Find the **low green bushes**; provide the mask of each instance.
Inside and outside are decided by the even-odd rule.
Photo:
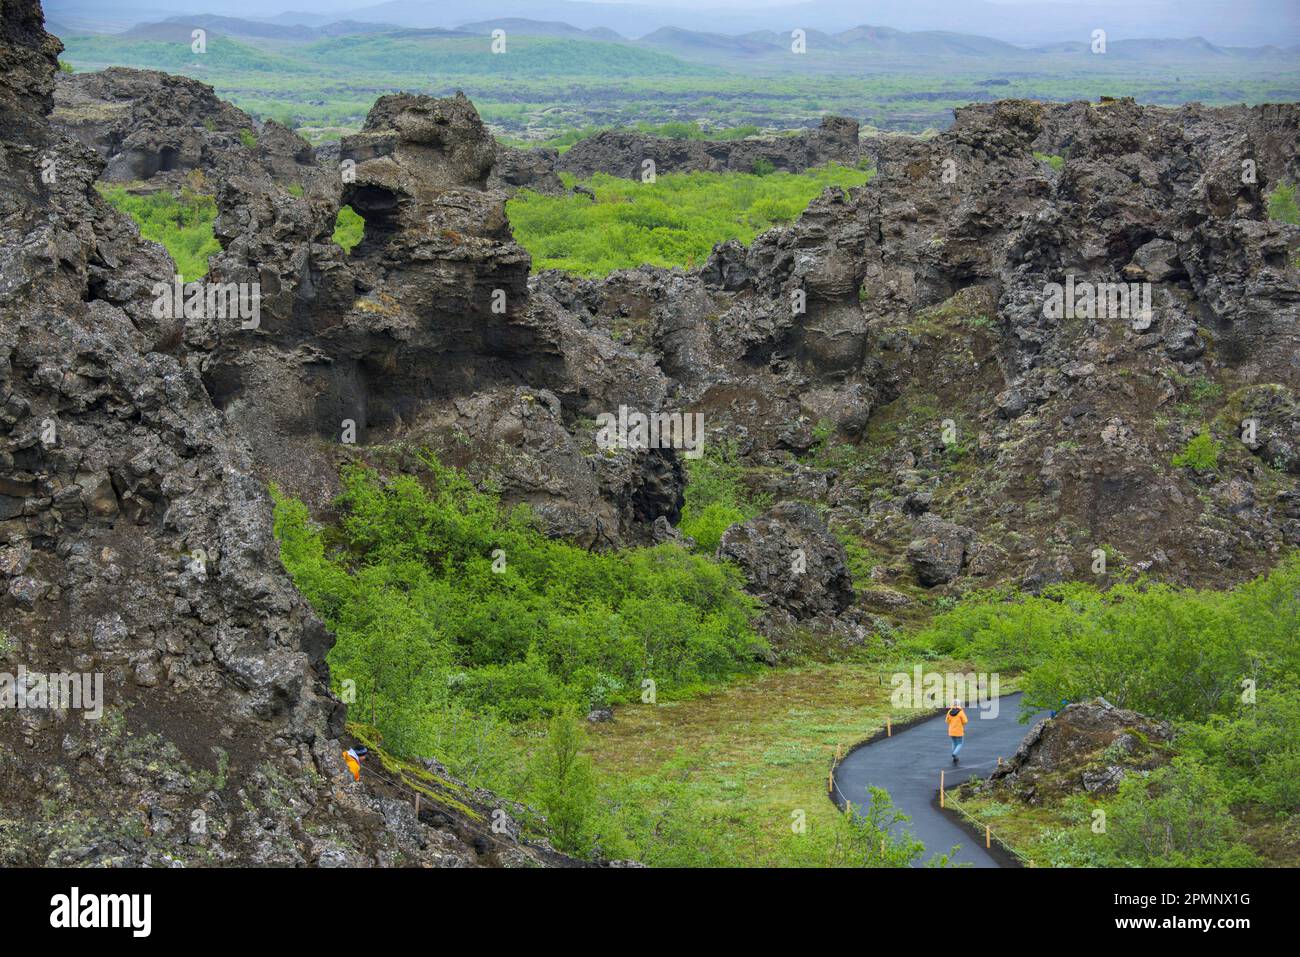
[[[350,206],[345,205],[340,208],[336,218],[336,225],[331,239],[348,253],[360,242],[364,234],[364,219]]]
[[[754,517],[770,504],[767,497],[752,495],[743,484],[743,468],[733,445],[722,444],[708,447],[702,458],[687,460],[688,478],[680,526],[682,532],[695,540],[698,552],[710,554],[716,552],[722,535],[729,527]]]
[[[179,195],[164,191],[142,194],[131,192],[125,187],[100,184],[98,190],[105,200],[132,218],[138,225],[143,238],[162,244],[175,262],[179,272],[185,282],[200,280],[208,272],[208,258],[222,250],[212,230],[218,212],[212,196],[184,187]]]
[[[1300,555],[1292,554],[1266,575],[1225,592],[1142,583],[1116,586],[1104,592],[1078,583],[1053,586],[1036,597],[1002,591],[973,596],[940,616],[905,644],[916,651],[967,659],[993,671],[1021,672],[1026,706],[1035,710],[1102,696],[1115,705],[1174,722],[1174,763],[1149,774],[1129,774],[1116,797],[1099,802],[1083,795],[1072,799],[1081,815],[1077,825],[1046,836],[1045,843],[1054,863],[1072,866],[1237,866],[1258,861],[1250,842],[1253,821],[1292,817],[1300,812],[1300,739],[1294,733],[1295,716],[1300,712],[1300,640]],[[1089,816],[1098,806],[1105,811],[1106,830],[1093,831]]]
[[[647,264],[668,267],[702,265],[716,244],[733,238],[746,243],[774,224],[792,221],[827,187],[846,189],[866,183],[871,173],[834,164],[800,174],[782,172],[750,173],[684,173],[660,175],[652,184],[597,173],[586,185],[595,192],[595,200],[571,192],[553,197],[524,190],[509,201],[506,208],[517,240],[532,254],[535,269],[557,268],[591,276],[605,275],[615,270]]]
[[[352,467],[343,473],[342,520],[335,529],[313,526],[302,503],[277,495],[275,524],[283,561],[301,590],[338,637],[329,659],[337,692],[354,693],[357,713],[382,731],[387,747],[401,754],[429,754],[449,723],[464,713],[482,714],[501,722],[522,722],[653,693],[667,696],[753,669],[767,646],[751,627],[754,606],[736,570],[670,544],[600,554],[544,536],[526,508],[504,509],[495,495],[477,490],[462,473],[425,457],[423,474],[384,476],[372,468]]]

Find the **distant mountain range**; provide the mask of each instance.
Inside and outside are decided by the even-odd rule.
[[[303,44],[335,38],[363,36],[398,40],[487,37],[495,28],[517,37],[540,37],[622,44],[710,66],[739,67],[748,64],[778,68],[799,66],[790,56],[791,33],[764,29],[731,35],[664,26],[634,40],[606,27],[582,28],[566,22],[510,17],[462,23],[452,28],[410,28],[391,23],[344,20],[313,23],[287,23],[294,13],[267,20],[201,14],[139,24],[113,36],[125,41],[164,40],[189,41],[191,31],[198,26],[213,34],[256,43]],[[878,63],[949,58],[1016,61],[1063,57],[1073,59],[1090,55],[1089,42],[1079,41],[1023,46],[984,36],[946,31],[906,31],[884,26],[860,25],[840,32],[804,31],[810,64],[820,71],[855,70]],[[1294,60],[1298,48],[1284,49],[1275,45],[1249,48],[1218,46],[1201,37],[1181,39],[1122,39],[1109,41],[1106,55],[1126,61],[1184,63],[1231,62],[1240,58]]]
[[[900,32],[948,32],[989,38],[1025,46],[1086,41],[1093,29],[1104,28],[1111,40],[1199,36],[1220,47],[1276,45],[1287,50],[1300,46],[1300,4],[1293,0],[1145,0],[1140,5],[1122,0],[1094,0],[1086,5],[1039,0],[1005,3],[982,0],[809,0],[773,6],[721,8],[702,3],[662,5],[568,0],[476,0],[471,15],[464,0],[388,0],[377,5],[355,0],[315,0],[310,11],[281,11],[262,0],[173,0],[167,5],[146,0],[47,0],[45,7],[49,20],[81,30],[105,33],[179,14],[189,18],[219,9],[224,17],[256,20],[277,25],[319,27],[346,20],[418,28],[454,28],[473,16],[476,24],[505,20],[526,20],[563,25],[585,32],[600,28],[627,37],[641,37],[666,27],[733,36],[768,30],[787,35],[793,27],[834,35],[865,22],[885,24]]]
[[[582,29],[565,22],[553,21],[541,21],[515,17],[461,24],[457,30],[479,34],[490,34],[493,29],[502,29],[509,33],[532,36],[543,36],[614,41],[624,41],[625,37],[612,29],[601,27]]]
[[[188,42],[192,30],[200,27],[210,33],[244,39],[257,39],[287,42],[306,42],[329,37],[364,35],[397,31],[401,28],[391,24],[372,23],[346,20],[329,22],[319,26],[307,26],[299,24],[285,24],[207,14],[173,17],[159,22],[139,24],[117,35],[137,39],[184,39]]]
[[[1026,51],[1011,44],[985,37],[947,32],[929,31],[911,33],[890,28],[863,25],[833,35],[813,30],[804,31],[808,50],[838,53],[861,53],[870,51],[879,53],[930,56],[1023,56]],[[699,54],[715,54],[736,57],[753,57],[788,54],[792,41],[790,34],[771,31],[757,31],[735,36],[688,31],[677,28],[662,28],[641,38],[640,43],[688,57]]]

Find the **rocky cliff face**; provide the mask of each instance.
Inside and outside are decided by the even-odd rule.
[[[1265,191],[1294,177],[1300,109],[1293,106],[1162,110],[1123,101],[1060,105],[1008,101],[959,110],[953,129],[932,140],[890,142],[873,182],[847,196],[829,190],[792,226],[771,230],[748,248],[724,243],[697,274],[644,269],[588,283],[544,275],[538,283],[596,327],[629,332],[673,381],[679,401],[704,411],[709,427],[744,442],[754,484],[779,496],[822,502],[830,523],[863,543],[876,558],[874,592],[884,610],[909,600],[891,586],[957,589],[1004,580],[1030,588],[1070,577],[1104,582],[1142,571],[1173,581],[1220,584],[1256,573],[1300,540],[1293,452],[1300,299],[1296,227],[1266,220]],[[1133,311],[1048,306],[1052,292],[1077,283],[1106,284],[1134,295]],[[1175,467],[1171,461],[1203,427],[1220,443],[1215,467]],[[806,456],[817,424],[832,431],[816,455]],[[1150,296],[1150,314],[1138,315],[1138,295]]]
[[[255,471],[326,509],[339,462],[369,445],[418,441],[534,506],[556,532],[590,543],[654,541],[679,514],[683,470],[674,451],[596,450],[591,420],[620,408],[702,412],[710,441],[738,440],[755,490],[822,505],[827,522],[875,558],[871,582],[855,582],[871,612],[905,606],[910,588],[953,590],[1005,581],[1033,588],[1068,577],[1106,581],[1141,571],[1179,582],[1219,583],[1252,575],[1300,537],[1295,228],[1266,221],[1265,191],[1296,176],[1296,107],[1161,110],[1123,101],[1053,105],[1013,101],[961,109],[951,130],[927,142],[893,137],[876,148],[877,178],[851,195],[829,190],[794,224],[765,233],[749,248],[726,242],[697,272],[641,268],[590,281],[550,272],[530,277],[528,255],[512,241],[502,206],[515,169],[545,170],[547,156],[505,160],[466,99],[381,98],[359,134],[325,158],[273,123],[259,129],[256,149],[228,148],[233,132],[256,125],[198,88],[181,97],[163,75],[111,70],[98,77],[62,77],[56,121],[120,166],[128,143],[146,142],[210,163],[221,213],[214,278],[261,282],[264,319],[256,331],[185,320],[183,339],[217,407],[252,445]],[[1151,304],[1144,317],[1047,309],[1048,288],[1106,283]],[[178,101],[202,104],[204,144],[184,146],[197,126],[161,108],[124,125],[113,104],[159,99],[151,84]],[[345,202],[366,217],[366,239],[349,257],[327,240],[336,210]],[[1223,448],[1216,469],[1174,467],[1171,459],[1205,426]],[[632,153],[701,147],[640,137]],[[817,135],[831,142],[855,140],[833,123]],[[356,426],[357,447],[339,442],[347,422]]]
[[[40,7],[29,0],[4,0],[0,29],[0,505],[0,657],[9,704],[0,715],[0,863],[19,864],[507,864],[564,862],[551,850],[490,829],[493,796],[469,792],[432,768],[419,777],[427,799],[418,821],[409,788],[373,775],[355,785],[340,763],[344,708],[329,695],[324,657],[332,640],[293,587],[278,560],[268,497],[237,416],[225,415],[212,389],[230,329],[163,328],[153,309],[155,281],[171,282],[172,264],[160,248],[140,242],[135,227],[101,201],[92,184],[107,168],[146,173],[164,150],[175,148],[185,162],[222,164],[208,137],[227,135],[219,126],[187,140],[146,136],[114,111],[104,127],[80,125],[81,143],[49,127],[59,42],[43,31]],[[251,270],[292,290],[267,302],[275,316],[314,276],[286,235],[316,239],[328,205],[317,184],[300,205],[270,196],[275,169],[249,163],[240,208],[229,198],[240,182],[225,183],[227,215],[279,231],[280,240],[227,222],[224,274]],[[11,707],[16,700],[38,702],[44,675],[99,675],[103,716],[91,721],[84,710]],[[144,80],[176,108],[190,101],[227,122],[234,114],[193,83]],[[150,99],[111,93],[138,76],[97,79],[88,86],[137,110]],[[163,113],[155,129],[188,129],[180,118]]]
[[[218,169],[241,144],[240,132],[253,129],[244,113],[218,98],[208,86],[158,72],[115,68],[69,77],[55,87],[56,119],[61,130],[97,152],[107,161],[100,178],[111,183],[147,180],[160,173]],[[301,159],[310,159],[310,150],[298,152]]]
[[[572,436],[575,422],[627,401],[649,412],[663,404],[666,380],[650,361],[588,330],[546,296],[528,290],[529,256],[513,242],[504,211],[506,192],[523,182],[539,187],[536,163],[497,146],[468,100],[387,95],[377,102],[362,131],[323,156],[274,122],[260,126],[236,109],[212,123],[206,105],[195,120],[137,106],[126,121],[114,104],[147,104],[163,97],[207,105],[212,92],[201,83],[142,70],[61,77],[54,123],[97,147],[109,166],[148,173],[125,144],[149,142],[152,155],[173,151],[200,159],[197,168],[213,186],[219,213],[215,231],[224,248],[211,264],[210,282],[257,284],[261,295],[258,327],[194,316],[163,332],[182,337],[217,408],[252,445],[256,471],[322,510],[333,500],[339,463],[365,447],[406,440],[428,445],[481,478],[495,477],[508,497],[532,505],[554,531],[589,543],[648,540],[655,517],[677,520],[683,471],[671,452],[625,450],[608,456]],[[364,239],[349,257],[329,239],[341,205],[349,205],[365,219]],[[164,187],[182,175],[179,166],[147,177]]]

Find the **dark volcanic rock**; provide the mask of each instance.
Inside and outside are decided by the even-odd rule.
[[[907,555],[920,583],[926,587],[949,583],[959,575],[972,548],[975,536],[974,530],[945,521],[928,511],[920,517],[916,524],[916,536],[908,546]]]
[[[564,186],[556,171],[559,152],[549,149],[518,149],[497,144],[494,165],[488,179],[488,186],[511,193],[519,189],[527,189],[542,193],[553,194],[563,192]]]
[[[834,615],[845,610],[853,600],[853,589],[843,546],[828,530],[814,509],[803,503],[786,502],[778,505],[751,520],[731,527],[723,535],[718,551],[719,557],[736,562],[745,573],[750,589],[770,606],[788,612],[797,619]]]
[[[257,472],[321,509],[333,498],[345,434],[361,447],[386,443],[413,428],[431,447],[456,450],[460,436],[475,435],[474,475],[506,474],[506,498],[535,504],[553,531],[591,544],[650,539],[655,518],[678,519],[683,479],[671,452],[620,456],[612,463],[566,433],[576,419],[627,406],[658,411],[668,391],[662,374],[644,358],[589,329],[543,294],[534,298],[528,287],[529,255],[513,242],[504,211],[505,187],[547,188],[548,168],[533,155],[498,148],[467,98],[380,97],[360,133],[344,139],[326,167],[294,133],[269,123],[259,129],[256,149],[243,148],[236,133],[253,125],[242,113],[215,100],[201,83],[143,71],[116,70],[67,86],[56,122],[106,145],[147,133],[157,141],[190,133],[204,144],[189,151],[215,184],[221,252],[212,259],[210,280],[258,284],[262,316],[255,330],[198,316],[184,320],[184,339],[218,408],[252,444]],[[491,428],[495,415],[467,422],[462,410],[469,396],[509,398],[527,392],[559,397],[538,456],[521,457],[514,432]],[[366,221],[363,242],[347,256],[330,239],[337,210],[346,203]],[[123,113],[126,104],[149,104],[170,97],[219,117],[220,122],[188,126],[173,111]]]
[[[252,332],[186,319],[183,339],[217,405],[253,446],[255,469],[321,508],[331,499],[343,422],[354,423],[361,446],[399,441],[416,423],[456,423],[456,404],[469,397],[548,393],[560,401],[555,423],[576,441],[556,444],[541,471],[509,493],[546,507],[554,530],[588,542],[660,540],[653,523],[675,517],[672,455],[642,456],[613,470],[592,457],[586,421],[621,407],[702,413],[709,442],[733,439],[747,464],[813,482],[812,498],[835,508],[882,560],[881,576],[904,574],[918,515],[932,510],[979,536],[978,577],[1039,585],[1088,573],[1096,547],[1112,546],[1125,573],[1145,568],[1182,582],[1237,580],[1263,569],[1297,532],[1284,495],[1295,490],[1295,394],[1300,382],[1300,229],[1266,220],[1266,192],[1295,175],[1296,107],[1145,109],[1127,100],[1056,105],[1009,100],[961,109],[951,129],[931,139],[888,137],[870,144],[880,173],[862,190],[827,190],[795,223],[768,231],[749,246],[724,242],[697,270],[629,269],[596,281],[529,271],[528,255],[512,241],[502,202],[514,187],[554,188],[545,151],[510,151],[495,144],[467,100],[382,97],[362,131],[322,163],[292,132],[251,123],[194,82],[133,71],[107,71],[102,78],[61,80],[63,127],[116,157],[112,143],[198,137],[181,151],[214,181],[220,212],[214,278],[262,283],[263,324]],[[1069,281],[1150,283],[1150,314],[1139,317],[1046,316],[1046,288]],[[1196,474],[1169,464],[1199,427],[1212,420],[1228,453],[1220,470],[1254,488],[1250,508],[1236,495],[1201,495]],[[166,266],[147,246],[148,270],[92,267],[98,294],[120,305],[155,344],[174,340],[177,324],[151,318],[142,277]],[[658,167],[734,168],[754,142],[709,144],[630,137],[618,164],[662,148]],[[951,581],[965,555],[948,536],[914,555],[926,580]],[[366,239],[348,257],[329,241],[337,208],[346,201],[366,217]],[[1231,395],[1258,406],[1259,438],[1248,447],[1224,426]],[[109,228],[98,244],[106,264],[138,248],[126,225]],[[846,150],[857,134],[830,121],[811,138]],[[836,452],[837,468],[819,469],[797,460],[820,443]],[[508,464],[509,443],[484,442],[484,471]],[[256,128],[256,148],[215,149],[245,127]],[[205,116],[196,124],[163,102],[166,90]],[[1259,481],[1259,467],[1284,472],[1286,488]],[[934,442],[946,420],[961,431],[955,442]],[[123,111],[135,98],[159,104],[156,113]],[[597,156],[617,135],[582,146]],[[1033,154],[1063,155],[1059,171]],[[810,137],[771,140],[787,150]],[[582,160],[577,146],[559,164]]]
[[[108,181],[144,181],[159,173],[226,167],[230,156],[243,148],[240,132],[253,133],[253,123],[238,109],[217,97],[210,86],[190,79],[153,71],[112,68],[97,73],[58,74],[52,120],[63,131],[100,154],[107,161],[101,178]],[[310,162],[311,152],[309,146],[301,158]]]
[[[1172,580],[1201,583],[1239,580],[1266,568],[1296,529],[1277,492],[1262,493],[1254,475],[1238,475],[1257,489],[1255,507],[1242,508],[1237,497],[1198,495],[1196,476],[1169,463],[1198,429],[1184,411],[1201,401],[1203,421],[1212,421],[1242,389],[1259,414],[1259,438],[1250,448],[1267,468],[1292,471],[1300,347],[1300,229],[1266,219],[1265,193],[1294,175],[1297,107],[1147,109],[1124,100],[1060,105],[1007,101],[959,109],[955,126],[929,141],[893,136],[878,148],[879,174],[862,190],[825,192],[795,223],[762,234],[749,246],[721,243],[698,271],[637,268],[594,281],[543,273],[532,282],[585,326],[617,338],[655,361],[676,401],[704,414],[711,440],[734,438],[750,465],[804,470],[794,458],[814,447],[817,429],[830,427],[828,443],[860,462],[830,473],[816,499],[849,511],[862,540],[896,560],[881,573],[892,576],[911,550],[919,574],[930,584],[950,581],[963,570],[970,534],[918,535],[914,517],[941,499],[944,519],[978,536],[980,578],[1040,585],[1088,574],[1095,549],[1109,544],[1122,556],[1120,573],[1153,568]],[[1047,317],[1048,287],[1072,281],[1150,284],[1150,315]],[[1244,450],[1236,430],[1215,435],[1228,452]],[[1069,154],[1059,172],[1033,154]],[[1249,460],[1230,454],[1220,469],[1250,470]],[[936,442],[945,421],[961,432],[954,442]],[[1243,183],[1243,161],[1256,163],[1257,178]]]
[[[1073,792],[1113,793],[1127,773],[1143,772],[1168,762],[1173,732],[1168,723],[1153,720],[1133,711],[1116,708],[1099,697],[1087,702],[1069,704],[1053,718],[1037,723],[1024,738],[1014,755],[990,774],[989,783],[996,789],[1009,789],[1025,800],[1036,802],[1050,795],[1057,796]]]

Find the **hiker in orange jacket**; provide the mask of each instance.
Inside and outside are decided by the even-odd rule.
[[[954,764],[958,763],[958,755],[964,743],[964,729],[968,719],[960,703],[955,700],[946,713],[945,717],[949,736],[952,742],[952,760]]]
[[[369,750],[365,747],[357,747],[348,750],[343,753],[343,757],[348,768],[354,777],[354,781],[359,781],[360,777],[360,764],[365,761]]]

